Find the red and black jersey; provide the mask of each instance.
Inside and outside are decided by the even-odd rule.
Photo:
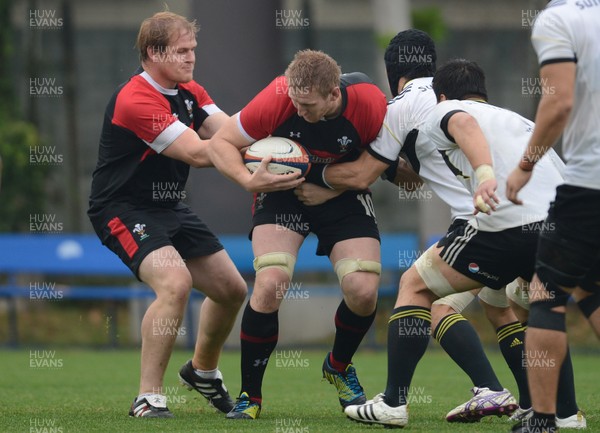
[[[360,150],[364,148],[375,139],[381,127],[386,111],[387,101],[385,96],[364,73],[350,73],[341,75],[342,113],[335,118],[313,123],[308,122],[298,115],[297,111],[288,95],[287,81],[284,76],[277,77],[250,102],[240,112],[238,123],[241,132],[248,140],[255,141],[272,135],[289,138],[305,146],[312,156],[312,163],[328,163],[357,159]]]
[[[189,173],[189,164],[160,155],[187,127],[197,131],[208,116],[220,111],[202,86],[194,81],[179,84],[173,89],[164,88],[154,81],[151,76],[140,68],[128,81],[120,86],[112,97],[106,109],[100,141],[98,160],[93,176],[88,214],[92,217],[100,215],[103,209],[109,207],[112,214],[136,207],[173,207],[186,195],[183,191]]]

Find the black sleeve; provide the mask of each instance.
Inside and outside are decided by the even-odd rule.
[[[449,133],[448,128],[448,124],[451,117],[456,114],[460,112],[466,112],[463,110],[453,110],[449,112],[441,119],[440,126],[445,135],[451,142],[456,143],[454,137]]]

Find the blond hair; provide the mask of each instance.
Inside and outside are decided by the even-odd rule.
[[[299,93],[305,93],[313,89],[317,91],[323,96],[327,96],[335,87],[339,87],[340,81],[341,69],[335,60],[328,55],[321,51],[309,50],[303,50],[296,53],[294,58],[285,71],[285,75],[288,86],[292,92]]]
[[[199,31],[195,20],[189,21],[187,18],[169,11],[163,11],[156,14],[142,22],[136,41],[136,46],[139,51],[140,60],[144,61],[148,59],[148,47],[159,52],[164,52],[172,40],[173,36],[177,33],[181,35],[190,32],[194,35]]]

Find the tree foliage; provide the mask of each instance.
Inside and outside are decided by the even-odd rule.
[[[47,166],[31,164],[30,159],[31,150],[38,146],[40,142],[36,127],[22,118],[17,112],[14,91],[14,78],[10,72],[12,46],[11,42],[12,28],[10,20],[12,0],[0,1],[0,92],[1,96],[0,101],[0,232],[13,231],[28,231],[30,215],[44,208],[44,180],[48,170]]]

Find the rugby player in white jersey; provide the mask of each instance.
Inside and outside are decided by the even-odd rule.
[[[541,236],[537,254],[536,271],[529,294],[531,310],[526,348],[529,354],[543,353],[547,359],[557,361],[552,368],[540,368],[542,363],[529,365],[528,374],[534,413],[528,421],[513,428],[514,432],[525,433],[554,432],[557,393],[558,371],[566,353],[567,341],[565,319],[565,306],[570,293],[600,337],[600,177],[598,171],[600,164],[600,130],[597,123],[600,115],[600,0],[556,0],[550,2],[534,23],[532,40],[540,65],[540,80],[543,92],[537,112],[535,130],[517,168],[513,170],[506,184],[507,196],[513,202],[527,206],[530,199],[525,193],[540,170],[540,165],[558,138],[563,133],[563,154],[566,161],[565,183],[557,188],[555,201],[552,205]]]
[[[445,101],[435,107],[427,122],[420,128],[441,152],[447,166],[474,196],[476,217],[453,226],[445,238],[422,255],[416,262],[414,271],[405,273],[401,280],[397,303],[388,328],[402,335],[403,318],[412,317],[411,326],[427,328],[426,319],[419,322],[417,318],[426,316],[433,301],[450,294],[487,286],[497,291],[518,277],[531,279],[537,237],[548,206],[553,197],[553,188],[562,181],[559,168],[561,163],[556,154],[550,155],[541,163],[544,168],[536,179],[532,200],[536,204],[522,209],[504,199],[500,202],[498,195],[504,198],[501,189],[495,194],[497,184],[494,176],[504,180],[508,174],[506,161],[517,162],[532,130],[533,124],[515,113],[478,101]],[[394,406],[398,393],[409,389],[412,375],[424,349],[418,353],[412,348],[411,360],[405,362],[403,371],[397,368],[388,368],[388,382],[385,393],[367,404],[347,407],[345,411],[348,416],[359,421],[401,426],[407,424],[407,405]],[[458,61],[450,63],[439,70],[433,82],[434,91],[440,100],[471,98],[486,99],[486,93],[483,72],[471,62]],[[395,338],[397,346],[388,343],[388,351],[405,354],[401,339]],[[464,150],[477,170],[477,176]],[[405,368],[408,362],[413,363],[412,368]],[[481,401],[481,408],[485,408],[485,401]]]

